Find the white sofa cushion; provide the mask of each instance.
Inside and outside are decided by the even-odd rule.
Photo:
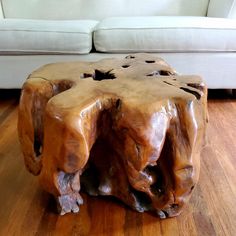
[[[236,19],[236,0],[211,0],[209,4],[207,16],[212,17],[219,17],[232,18]]]
[[[18,19],[5,19],[0,21],[0,53],[12,52],[15,53],[77,53],[85,54],[83,53],[89,53],[92,47],[92,32],[96,25],[98,21],[88,20],[62,21],[29,20]]]
[[[142,51],[149,52],[170,52],[205,51],[236,51],[236,21],[228,19],[224,19],[203,17],[164,17],[159,16],[155,17],[120,17],[108,18],[100,22],[95,29],[94,38],[95,47],[97,51],[106,52],[138,52]]]
[[[209,0],[150,0],[146,1],[142,0],[2,0],[4,10],[6,18],[15,18],[38,19],[61,19],[65,20],[78,19],[102,19],[113,16],[134,16],[157,15],[192,15],[205,16],[206,14]]]

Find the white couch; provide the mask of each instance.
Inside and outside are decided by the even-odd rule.
[[[13,0],[0,0],[0,88],[20,88],[30,72],[45,64],[61,61],[82,60],[92,61],[107,57],[121,57],[125,54],[139,52],[150,52],[163,58],[181,74],[197,74],[202,76],[209,88],[236,88],[236,76],[235,72],[236,64],[236,0],[150,0],[146,1],[135,0]]]

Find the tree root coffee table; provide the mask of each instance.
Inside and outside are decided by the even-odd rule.
[[[160,218],[171,217],[179,214],[183,206],[188,200],[194,187],[198,181],[200,155],[204,142],[206,124],[207,120],[207,90],[199,76],[180,76],[165,62],[161,59],[147,54],[134,54],[122,59],[106,59],[96,62],[80,62],[58,63],[47,65],[32,73],[24,84],[20,101],[18,129],[26,166],[31,173],[38,175],[43,188],[54,195],[59,203],[61,214],[79,211],[79,205],[83,203],[80,193],[81,186],[88,193],[92,195],[113,195],[137,211],[155,210]]]

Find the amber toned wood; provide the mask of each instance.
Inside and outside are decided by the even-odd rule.
[[[27,168],[34,174],[39,176],[40,182],[44,189],[51,193],[56,197],[61,214],[79,211],[79,207],[83,202],[80,192],[81,186],[91,195],[113,195],[134,209],[140,212],[149,210],[154,211],[161,219],[178,215],[189,198],[198,180],[200,155],[204,143],[207,114],[206,102],[207,98],[206,89],[201,79],[196,76],[178,76],[173,69],[161,59],[147,54],[137,54],[128,56],[124,59],[107,59],[92,63],[88,62],[81,62],[59,63],[47,65],[32,73],[24,85],[19,108],[19,136]]]
[[[218,99],[210,99],[208,105],[210,121],[208,125],[208,142],[202,153],[200,178],[189,202],[180,216],[158,221],[157,217],[147,212],[141,214],[108,197],[91,197],[82,193],[84,204],[80,206],[80,213],[61,216],[55,212],[56,206],[50,195],[41,189],[36,178],[25,171],[22,155],[19,144],[16,126],[18,113],[17,100],[14,96],[7,99],[1,97],[2,91],[0,90],[0,187],[0,200],[2,204],[0,208],[0,235],[80,235],[99,235],[108,236],[139,235],[143,236],[158,235],[192,235],[219,235],[232,236],[236,235],[236,148],[235,141],[236,125],[235,121],[236,111],[236,100],[224,98]],[[218,95],[223,93],[219,90]]]

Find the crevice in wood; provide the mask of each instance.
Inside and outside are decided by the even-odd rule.
[[[163,81],[164,83],[169,85],[174,86],[174,85],[166,81]]]
[[[116,104],[116,109],[119,110],[120,110],[122,102],[121,99],[117,99]]]
[[[180,89],[188,93],[190,93],[194,95],[197,99],[198,101],[201,97],[201,93],[200,95],[198,92],[184,87],[180,87]]]
[[[34,148],[35,156],[38,157],[41,155],[42,151],[42,142],[39,138],[39,136],[35,131],[34,138]]]
[[[68,80],[61,80],[57,82],[53,83],[49,82],[47,79],[43,79],[48,83],[49,83],[52,88],[53,92],[50,97],[46,97],[43,93],[42,95],[37,89],[33,95],[32,108],[31,114],[32,114],[33,121],[34,137],[33,147],[36,159],[42,158],[41,157],[43,147],[44,131],[44,115],[46,107],[47,101],[54,96],[65,91],[69,89],[73,86],[73,82],[72,82]]]
[[[159,197],[164,194],[164,186],[165,186],[163,173],[162,172],[160,168],[160,165],[156,165],[158,166],[149,167],[148,172],[149,173],[151,172],[152,174],[153,182],[150,186],[151,193],[154,195]]]
[[[153,209],[152,205],[152,201],[150,197],[149,197],[147,193],[140,191],[135,190],[135,189],[130,186],[130,192],[134,195],[135,199],[135,204],[133,208],[138,211],[141,212],[147,211]]]
[[[192,87],[201,91],[205,90],[204,89],[204,86],[200,84],[194,83],[188,83],[186,84],[190,87]]]

